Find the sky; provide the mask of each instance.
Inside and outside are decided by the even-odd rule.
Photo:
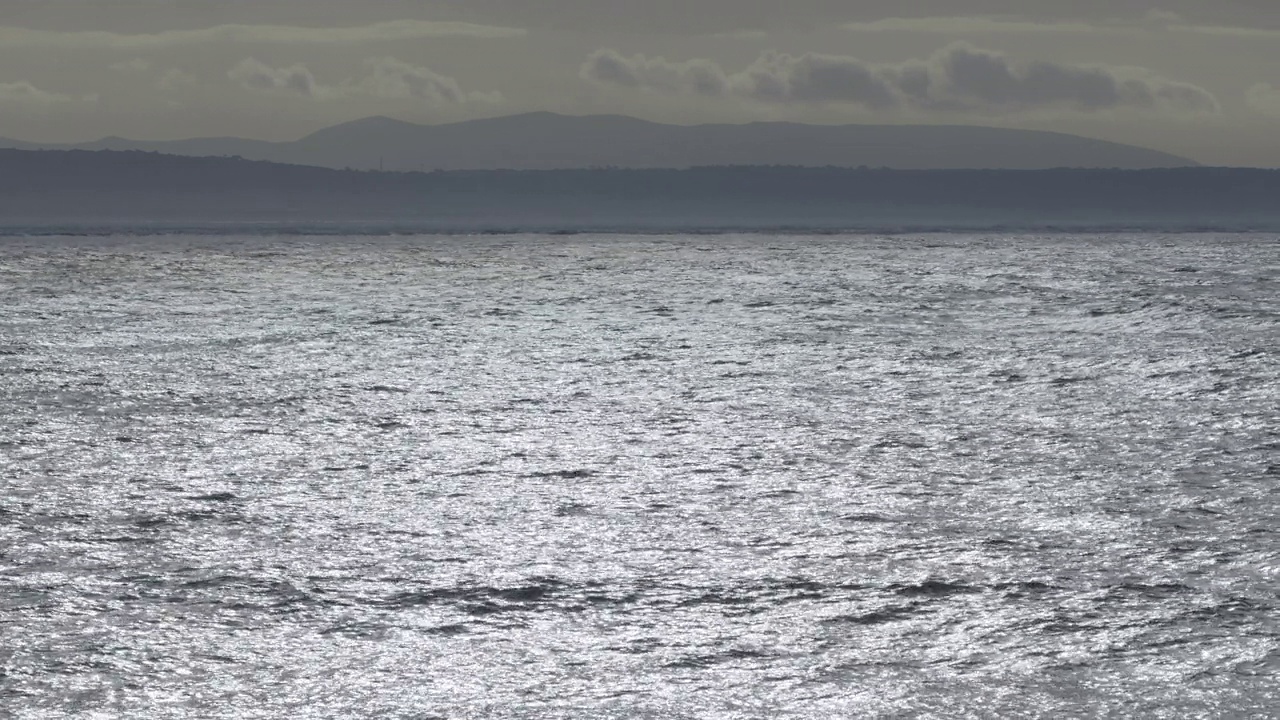
[[[360,0],[0,0],[0,136],[28,141],[71,142],[114,136],[152,140],[223,136],[289,141],[336,123],[379,114],[426,124],[543,110],[572,114],[615,113],[680,124],[774,120],[820,123],[963,124],[1061,131],[1155,148],[1212,164],[1280,167],[1280,0]]]

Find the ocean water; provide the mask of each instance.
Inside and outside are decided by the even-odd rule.
[[[53,237],[0,239],[0,716],[16,718],[403,718],[1274,717],[1280,707],[1280,287],[1280,239],[1275,236],[576,236],[451,237]]]

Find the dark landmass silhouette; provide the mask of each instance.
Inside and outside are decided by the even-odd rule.
[[[407,171],[492,169],[675,168],[734,165],[889,167],[897,169],[1045,169],[1059,167],[1138,169],[1195,166],[1195,161],[1148,149],[1060,133],[965,126],[842,125],[830,126],[777,122],[683,126],[659,124],[617,115],[569,116],[542,112],[432,126],[413,124],[378,116],[330,127],[293,142],[270,142],[229,138],[211,138],[175,141],[141,141],[112,138],[76,145],[43,145],[0,140],[0,147],[26,149],[141,150],[189,156],[238,156],[248,159],[326,167]]]
[[[299,227],[359,223],[421,231],[542,231],[871,230],[875,231],[1085,229],[1280,231],[1280,170],[1229,168],[1188,168],[1145,170],[897,170],[783,167],[717,167],[649,170],[463,171],[420,173],[348,171],[229,158],[196,158],[132,151],[0,151],[0,224],[11,233],[25,228],[270,223]]]

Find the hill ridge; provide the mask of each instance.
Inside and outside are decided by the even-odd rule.
[[[256,223],[333,232],[345,227],[399,228],[398,232],[511,232],[612,231],[675,232],[860,231],[873,232],[1078,230],[1083,231],[1280,231],[1280,170],[1198,167],[1140,170],[913,170],[740,166],[681,169],[480,170],[415,173],[339,170],[228,157],[187,157],[140,151],[50,151],[0,150],[0,234],[25,233],[31,228],[62,228],[64,232],[100,231],[105,228],[230,226]]]
[[[0,147],[15,149],[139,149],[191,156],[236,155],[251,159],[335,168],[409,170],[622,168],[669,168],[730,165],[864,166],[906,169],[1035,169],[1066,167],[1135,169],[1199,165],[1190,159],[1142,147],[1058,132],[963,125],[808,124],[784,121],[682,125],[665,124],[623,115],[570,115],[539,111],[430,125],[377,115],[328,126],[293,141],[275,142],[221,136],[168,141],[148,141],[111,137],[80,144],[43,144],[0,139]]]

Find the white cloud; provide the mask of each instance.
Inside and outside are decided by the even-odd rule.
[[[938,34],[946,36],[1016,33],[1058,34],[1082,33],[1096,35],[1100,33],[1124,34],[1160,32],[1167,33],[1196,34],[1226,37],[1280,38],[1280,31],[1262,28],[1203,25],[1191,24],[1175,13],[1152,10],[1139,18],[1091,22],[1075,21],[1039,21],[1008,17],[975,16],[888,18],[873,21],[846,23],[840,27],[855,33],[901,32],[906,33]]]
[[[527,32],[522,29],[457,22],[435,22],[415,20],[399,20],[357,26],[324,28],[275,25],[254,25],[232,24],[192,30],[172,30],[153,33],[130,34],[101,31],[48,31],[0,25],[0,46],[19,47],[91,48],[99,49],[140,50],[217,43],[297,44],[354,44],[449,37],[494,38],[521,37]]]
[[[0,82],[0,105],[18,105],[38,109],[73,102],[78,99],[69,95],[43,90],[26,81]],[[91,97],[84,99],[92,100],[97,98]]]
[[[1058,33],[1097,32],[1101,26],[1082,22],[1041,22],[1004,18],[975,16],[971,17],[943,17],[887,18],[866,22],[847,23],[841,26],[845,30],[856,32],[909,32],[946,34],[950,35],[1019,32]]]
[[[465,92],[456,79],[442,75],[427,68],[413,65],[391,57],[381,57],[368,59],[366,63],[372,74],[359,83],[358,89],[376,97],[420,100],[435,104],[458,104],[470,102],[495,103],[503,101],[501,94],[496,92],[487,93]]]
[[[610,49],[592,53],[580,70],[581,77],[598,84],[672,94],[687,94],[713,97],[731,95],[768,103],[849,104],[875,111],[935,111],[976,114],[1064,110],[1086,113],[1122,109],[1159,111],[1190,115],[1218,113],[1219,107],[1212,94],[1198,87],[1162,78],[1144,69],[1045,62],[1016,62],[999,53],[956,42],[926,59],[894,64],[876,64],[851,57],[808,53],[797,56],[774,52],[765,53],[739,73],[730,73],[708,60],[671,62],[660,57],[624,56]]]
[[[1268,83],[1258,83],[1248,89],[1246,97],[1249,106],[1253,109],[1268,116],[1280,118],[1280,86]]]
[[[421,101],[432,104],[499,103],[503,99],[500,93],[467,92],[456,79],[438,73],[428,68],[413,65],[392,57],[379,57],[365,60],[369,75],[357,80],[349,80],[336,84],[321,84],[304,64],[275,68],[252,58],[244,60],[229,71],[228,76],[247,89],[260,92],[307,97],[320,100],[328,100],[361,96],[385,99]]]

